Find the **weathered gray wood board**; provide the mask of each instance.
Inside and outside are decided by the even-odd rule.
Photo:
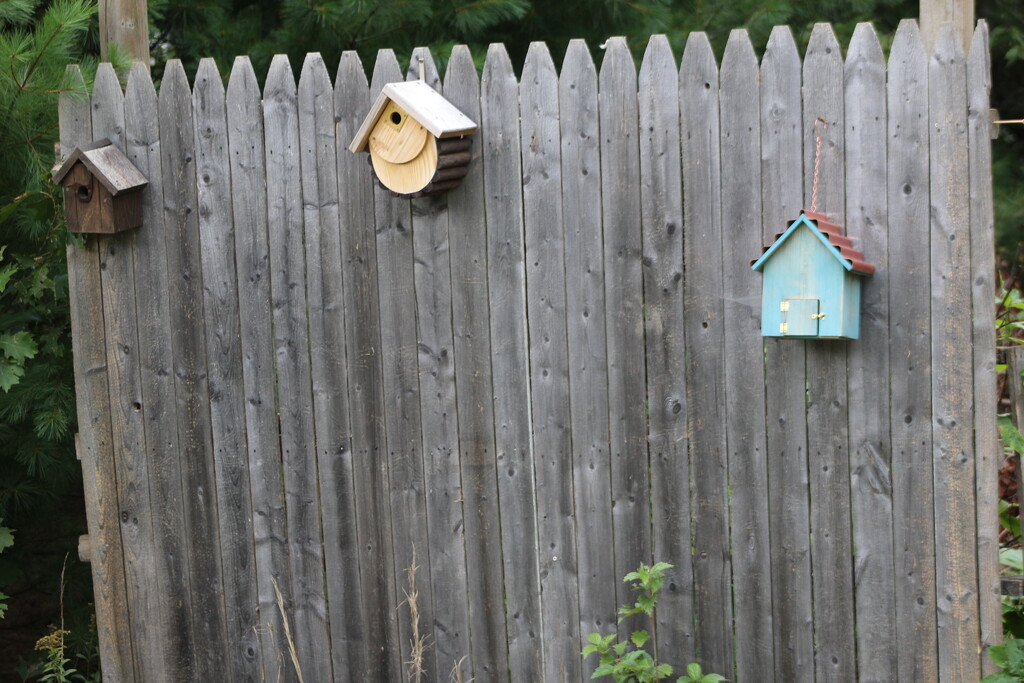
[[[334,85],[320,56],[307,56],[297,83],[287,59],[276,58],[262,93],[248,59],[237,59],[226,88],[211,61],[203,61],[191,87],[179,63],[170,63],[158,97],[144,68],[135,68],[123,96],[112,69],[101,67],[91,101],[61,103],[64,148],[104,135],[123,147],[150,180],[142,229],[69,247],[82,453],[104,667],[122,680],[406,680],[421,638],[425,680],[585,680],[597,662],[579,657],[586,635],[648,627],[643,618],[617,623],[616,607],[635,598],[621,576],[641,562],[669,561],[650,647],[679,673],[693,660],[736,681],[971,680],[992,667],[981,647],[997,640],[992,327],[992,221],[985,28],[966,61],[947,36],[930,62],[914,23],[905,22],[896,36],[887,64],[872,28],[860,25],[845,56],[828,25],[817,25],[803,63],[788,29],[775,29],[760,63],[745,31],[732,33],[719,68],[706,36],[692,35],[678,65],[665,36],[652,37],[638,70],[622,38],[607,41],[599,72],[585,43],[572,42],[559,73],[545,45],[533,44],[519,80],[503,46],[491,47],[480,76],[466,47],[453,49],[443,82],[427,49],[416,49],[406,76],[392,51],[379,54],[370,86],[356,53],[344,53]],[[877,272],[864,282],[860,339],[847,342],[761,338],[761,277],[748,264],[811,203],[844,227]],[[454,192],[409,201],[379,188],[364,157],[346,150],[375,93],[387,82],[418,77],[421,58],[425,81],[481,126],[470,140],[470,172]]]
[[[899,226],[888,231],[889,326],[891,457],[896,630],[900,641],[897,672],[901,680],[938,680],[934,563],[920,563],[919,557],[934,557],[936,544],[933,525],[932,440],[929,424],[931,415],[931,386],[930,309],[905,294],[930,288],[929,256],[921,246],[929,242],[929,170],[928,155],[929,117],[927,108],[928,60],[916,23],[908,20],[901,23],[890,51],[887,87],[888,226]]]

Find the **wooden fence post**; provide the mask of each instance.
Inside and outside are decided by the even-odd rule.
[[[972,41],[975,25],[975,0],[920,0],[920,26],[925,45],[928,51],[934,50],[936,38],[942,25],[946,23],[952,23],[955,34],[960,38],[965,54],[969,49]]]
[[[109,47],[111,43],[116,43],[134,60],[142,61],[149,68],[149,48],[147,0],[100,0],[98,9],[99,15],[101,60],[105,61],[109,60]]]

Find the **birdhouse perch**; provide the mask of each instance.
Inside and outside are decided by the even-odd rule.
[[[62,185],[69,232],[111,234],[138,227],[143,223],[142,189],[148,184],[147,180],[118,147],[105,138],[85,146],[76,148],[53,177],[54,181]]]
[[[378,179],[384,187],[401,196],[414,197],[440,193],[457,187],[467,172],[471,160],[469,136],[477,130],[476,124],[423,81],[387,83],[357,132],[349,148],[353,153],[369,152],[371,164]]]

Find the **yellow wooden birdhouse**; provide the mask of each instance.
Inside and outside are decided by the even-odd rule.
[[[469,136],[477,130],[476,124],[422,80],[386,84],[348,148],[355,153],[368,151],[374,172],[383,186],[401,196],[417,197],[447,191],[457,186],[466,174],[471,160]]]

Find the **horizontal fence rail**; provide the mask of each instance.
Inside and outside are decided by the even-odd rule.
[[[580,656],[586,636],[651,628],[644,618],[617,621],[617,607],[634,599],[622,577],[640,563],[670,562],[651,633],[659,658],[681,672],[691,660],[734,681],[975,681],[992,668],[982,648],[999,640],[991,179],[987,29],[980,24],[967,57],[950,30],[928,54],[914,22],[904,21],[886,58],[871,25],[859,25],[845,54],[828,24],[816,25],[803,59],[788,28],[776,28],[759,60],[744,30],[733,31],[719,63],[705,34],[691,34],[678,63],[664,35],[652,37],[638,69],[623,39],[608,40],[599,67],[582,41],[571,42],[559,70],[542,42],[531,45],[518,79],[504,47],[493,45],[479,74],[467,48],[454,48],[442,79],[427,50],[417,50],[406,73],[390,50],[380,52],[369,79],[355,53],[345,53],[333,77],[318,54],[307,55],[297,81],[287,57],[275,56],[262,89],[247,58],[237,58],[226,85],[212,60],[203,60],[191,85],[180,63],[169,62],[157,92],[146,68],[136,64],[123,87],[110,65],[100,65],[90,97],[61,96],[61,151],[107,137],[147,176],[143,227],[128,233],[86,238],[68,247],[79,420],[103,672],[114,681],[584,680],[597,664]],[[761,277],[749,263],[812,203],[849,235],[877,271],[864,281],[858,341],[763,339],[760,332]],[[448,195],[399,199],[375,182],[365,158],[346,149],[384,84],[419,77],[422,58],[424,79],[478,124],[468,176]]]

